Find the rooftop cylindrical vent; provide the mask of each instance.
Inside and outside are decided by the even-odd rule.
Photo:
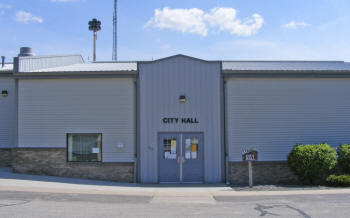
[[[33,52],[32,48],[28,47],[21,47],[20,50],[20,54],[18,56],[24,57],[27,56],[34,56],[35,54]]]
[[[4,68],[5,64],[5,56],[1,56],[1,60],[2,58],[1,63],[2,68]]]

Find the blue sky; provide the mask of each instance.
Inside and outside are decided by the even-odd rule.
[[[150,60],[180,53],[206,59],[217,60],[343,60],[350,61],[350,1],[345,0],[201,0],[119,0],[118,17],[118,52],[119,60]],[[82,54],[85,60],[92,59],[92,33],[88,31],[88,21],[95,17],[102,21],[102,31],[98,33],[97,60],[111,60],[112,52],[112,28],[113,0],[0,0],[0,23],[1,27],[0,54],[10,58],[17,55],[21,46],[32,46],[37,55],[66,54]]]

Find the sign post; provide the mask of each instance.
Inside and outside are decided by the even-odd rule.
[[[242,157],[243,161],[247,161],[248,163],[248,167],[249,181],[249,185],[251,189],[253,186],[253,176],[252,161],[257,161],[258,159],[258,152],[254,149],[250,149],[248,150],[244,150],[242,153]]]

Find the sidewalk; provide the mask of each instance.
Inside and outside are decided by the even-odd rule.
[[[21,174],[13,174],[9,168],[0,168],[0,191],[11,191],[32,192],[55,193],[80,194],[94,194],[111,195],[134,196],[143,196],[154,197],[158,196],[167,197],[197,197],[201,198],[210,197],[249,196],[271,196],[294,195],[330,194],[350,194],[350,189],[344,188],[339,188],[320,190],[297,190],[275,191],[235,191],[230,187],[223,184],[209,185],[154,185],[132,184],[111,182],[91,180],[67,178],[48,176],[44,176]]]

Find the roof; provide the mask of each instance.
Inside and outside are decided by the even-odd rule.
[[[137,62],[97,62],[93,63],[89,63],[75,64],[65,66],[48,68],[39,69],[28,71],[31,72],[111,72],[116,71],[114,72],[123,71],[137,71]]]
[[[55,55],[53,56],[24,56],[26,57],[21,56],[16,58],[14,58],[18,60],[18,71],[19,73],[23,73],[30,72],[42,69],[54,68],[72,65],[77,64],[81,64],[85,63],[81,55]]]
[[[290,71],[350,71],[350,63],[342,61],[223,61],[222,64],[223,71],[227,73],[231,71]]]
[[[138,69],[137,65],[141,62],[134,61],[124,62],[101,62],[85,63],[81,55],[58,55],[54,56],[41,56],[19,57],[19,68],[18,73],[23,74],[31,73],[31,75],[38,74],[53,73],[59,75],[74,73],[75,74],[100,74],[98,73],[113,74],[118,73],[134,74]],[[222,61],[222,69],[224,74],[257,73],[264,73],[289,72],[296,73],[303,72],[338,73],[346,72],[346,74],[350,73],[350,62],[338,61]],[[4,68],[0,68],[1,73],[7,72],[5,73],[13,72],[13,64],[7,63]],[[205,60],[198,59],[183,55],[177,55],[157,60],[155,61],[160,61],[171,58],[178,57],[184,57],[196,60],[203,61]]]
[[[11,63],[6,63],[4,67],[3,68],[0,63],[0,71],[1,73],[4,72],[12,72],[13,70],[13,64]]]

